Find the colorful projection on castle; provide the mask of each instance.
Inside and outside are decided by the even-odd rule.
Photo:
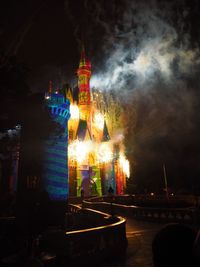
[[[85,196],[100,195],[107,194],[110,187],[113,189],[114,194],[124,194],[126,187],[126,179],[130,176],[129,163],[125,155],[125,149],[123,143],[123,138],[122,127],[120,119],[120,104],[109,94],[107,95],[94,88],[90,90],[91,63],[86,59],[84,48],[81,54],[79,67],[77,71],[78,81],[77,87],[72,88],[63,86],[62,90],[62,94],[53,90],[52,83],[50,83],[49,92],[45,95],[46,102],[50,110],[52,118],[62,126],[63,131],[61,136],[57,137],[51,136],[46,143],[45,182],[45,186],[52,199],[59,200],[64,200],[68,194],[71,196],[80,196],[83,191]]]
[[[60,128],[61,132],[56,136],[52,135],[46,142],[46,155],[44,165],[44,184],[45,188],[49,194],[50,198],[53,200],[66,200],[68,193],[68,172],[67,155],[68,137],[68,133],[67,129],[68,121],[70,115],[69,110],[69,100],[66,100],[62,94],[49,92],[45,96],[46,103],[49,109],[51,115],[54,121],[58,123],[62,127]]]

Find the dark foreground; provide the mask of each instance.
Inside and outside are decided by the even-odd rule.
[[[164,224],[158,224],[151,222],[140,222],[133,219],[127,219],[126,231],[128,242],[128,246],[126,256],[125,258],[111,259],[102,264],[101,266],[110,267],[132,267],[130,266],[139,267],[153,267],[152,256],[151,245],[153,238],[155,235],[163,225]]]

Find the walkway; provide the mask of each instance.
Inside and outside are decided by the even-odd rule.
[[[153,267],[152,258],[151,245],[153,238],[155,235],[163,225],[164,224],[159,224],[151,222],[136,221],[136,220],[127,218],[126,232],[128,241],[127,255],[125,260],[121,262],[118,261],[114,262],[115,261],[104,264],[104,262],[103,267]]]

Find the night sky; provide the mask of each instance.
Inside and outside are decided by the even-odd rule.
[[[75,83],[76,79],[75,72],[78,65],[80,54],[81,40],[84,40],[86,52],[92,62],[93,72],[91,86],[95,86],[104,90],[113,90],[121,99],[127,115],[124,122],[125,130],[127,155],[131,162],[133,176],[136,181],[144,181],[143,187],[153,188],[153,184],[162,187],[162,167],[165,162],[169,179],[169,187],[200,188],[200,177],[199,156],[200,144],[199,140],[200,102],[199,86],[200,68],[200,52],[199,48],[200,40],[200,4],[198,0],[158,1],[154,0],[150,1],[113,0],[107,1],[84,0],[80,1],[65,0],[33,1],[14,1],[8,0],[1,6],[0,13],[1,20],[0,25],[1,50],[14,55],[30,69],[28,81],[31,91],[45,91],[48,86],[48,80],[53,80],[55,86],[59,86],[62,82]]]
[[[79,48],[73,34],[74,29],[67,15],[64,1],[41,1],[35,0],[37,1],[5,1],[4,6],[0,11],[1,13],[1,44],[4,49],[9,49],[16,53],[17,58],[27,66],[30,68],[29,83],[33,91],[42,90],[47,88],[40,88],[48,85],[48,79],[55,79],[56,76],[66,75],[72,76],[76,69],[79,58]]]
[[[48,79],[57,80],[65,80],[72,81],[78,64],[82,39],[86,47],[86,51],[92,62],[96,77],[101,73],[111,76],[110,65],[115,64],[120,65],[119,60],[128,62],[137,59],[137,55],[144,47],[144,43],[151,39],[158,39],[166,34],[166,40],[173,31],[176,31],[179,36],[173,37],[177,44],[173,44],[174,48],[187,45],[188,52],[193,47],[195,50],[199,42],[199,4],[197,0],[189,1],[184,0],[174,1],[135,1],[117,1],[113,0],[109,1],[79,0],[80,1],[64,0],[51,0],[47,1],[31,0],[27,1],[23,0],[17,1],[7,0],[1,6],[0,13],[1,17],[0,24],[1,49],[10,53],[15,53],[18,59],[23,62],[30,68],[29,83],[33,91],[42,90],[41,86],[44,86]],[[109,79],[109,85],[101,82],[101,87],[116,87],[116,83]],[[124,86],[129,80],[128,75],[123,75],[122,82],[117,87]],[[130,87],[135,87],[135,81],[133,81]],[[116,65],[111,67],[116,69]],[[128,72],[125,68],[124,72]]]

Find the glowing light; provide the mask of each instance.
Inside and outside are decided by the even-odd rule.
[[[122,153],[121,155],[120,153],[119,162],[123,172],[126,176],[128,179],[130,176],[130,167],[129,162]]]
[[[70,105],[70,111],[71,117],[69,118],[76,120],[80,119],[79,118],[79,109],[77,105]]]
[[[69,143],[68,149],[68,153],[69,159],[74,160],[75,160],[79,163],[80,163],[87,159],[89,154],[92,149],[92,142],[90,141],[84,141],[84,142],[77,140],[75,140],[75,141],[70,144]]]
[[[112,147],[110,143],[106,142],[107,143],[102,143],[98,146],[97,151],[97,158],[100,163],[107,162],[108,162],[112,161],[113,157]]]
[[[104,125],[104,116],[100,113],[96,113],[94,116],[94,121],[96,128],[100,129],[101,131],[103,129]]]
[[[141,53],[135,61],[134,64],[134,69],[139,72],[142,73],[146,72],[149,67],[150,67],[152,63],[151,64],[151,60],[148,56]]]
[[[124,139],[124,136],[122,132],[119,131],[117,132],[113,135],[113,141],[119,143],[121,142],[121,144]]]
[[[45,99],[47,100],[51,98],[49,93],[45,93]]]

